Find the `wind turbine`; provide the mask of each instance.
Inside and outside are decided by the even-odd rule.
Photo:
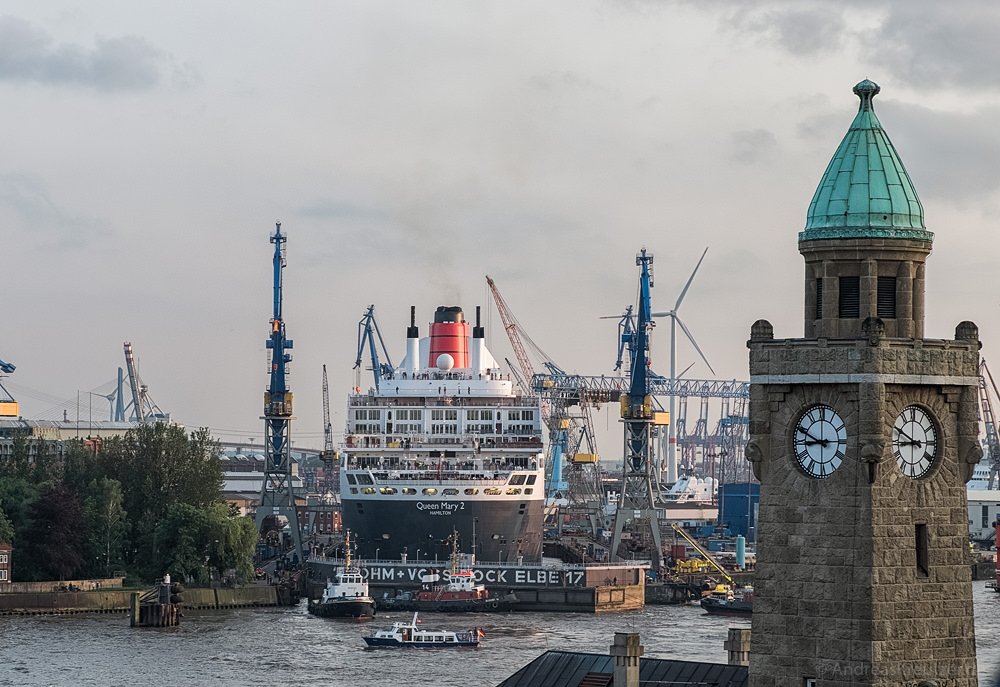
[[[707,246],[680,294],[673,309],[669,311],[651,313],[651,317],[669,317],[671,321],[670,332],[671,341],[670,348],[670,381],[672,390],[677,381],[676,366],[676,329],[679,325],[684,334],[713,374],[714,370],[688,328],[678,315],[678,311],[701,264],[708,250]],[[674,417],[675,409],[675,395],[671,394],[669,398],[669,406],[670,422],[668,428],[668,438],[666,450],[667,466],[667,481],[671,483],[677,480],[676,467],[676,429]]]

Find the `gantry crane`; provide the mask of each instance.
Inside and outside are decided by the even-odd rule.
[[[522,335],[530,341],[514,317],[499,291],[493,279],[487,274],[486,280],[495,302],[506,333],[516,356],[522,374],[525,381],[530,380],[535,372],[522,342]],[[544,407],[542,408],[543,420],[548,421],[548,409]],[[530,389],[524,388],[525,393]]]
[[[375,305],[370,305],[359,323],[357,353],[354,369],[360,369],[366,344],[369,349],[375,392],[379,393],[381,380],[390,377],[393,373],[394,369],[375,317]],[[384,360],[380,359],[378,353],[379,346],[381,348]]]
[[[1000,475],[1000,441],[996,421],[996,414],[991,398],[1000,398],[996,384],[984,359],[980,363],[979,371],[980,377],[980,403],[982,419],[985,429],[987,450],[983,460],[989,465],[990,472],[987,488],[993,489]]]
[[[332,473],[327,481],[326,489],[336,493],[339,489],[339,455],[334,448],[333,435],[330,410],[329,389],[326,364],[322,368],[322,403],[323,415],[324,447],[320,454],[320,458],[323,462],[327,471]]]
[[[600,469],[594,440],[591,405],[564,394],[555,399],[532,385],[535,372],[524,341],[536,352],[549,374],[559,376],[567,375],[530,337],[518,321],[500,293],[494,280],[487,275],[486,279],[509,340],[518,360],[517,368],[507,362],[524,393],[539,393],[541,397],[541,414],[548,431],[548,447],[546,464],[549,471],[546,493],[552,497],[564,495],[570,503],[563,511],[586,515],[594,535],[603,525],[599,518],[600,504]],[[589,450],[582,453],[581,446]]]
[[[629,311],[620,325],[620,341],[629,352],[629,389],[620,396],[621,415],[624,426],[624,459],[621,490],[615,515],[610,554],[617,560],[623,559],[621,548],[627,528],[633,538],[644,531],[648,531],[651,562],[654,570],[660,570],[662,563],[662,548],[658,512],[654,501],[651,453],[651,437],[653,426],[668,423],[667,414],[654,411],[649,381],[650,370],[649,337],[652,327],[650,290],[653,284],[652,269],[653,257],[643,248],[636,258],[636,265],[640,268],[639,299],[637,315],[633,324]]]
[[[292,483],[292,462],[290,450],[290,429],[293,407],[293,396],[287,385],[288,366],[292,359],[289,350],[293,348],[293,341],[286,338],[285,325],[282,314],[282,273],[286,263],[286,237],[281,232],[281,223],[277,221],[275,231],[269,239],[275,245],[273,257],[273,313],[270,323],[270,336],[266,343],[269,354],[269,385],[264,396],[265,451],[265,471],[260,500],[255,517],[258,531],[268,517],[284,517],[290,530],[295,554],[299,563],[305,560],[304,551]]]
[[[122,415],[126,416],[130,410],[130,419],[135,422],[140,423],[163,421],[169,418],[157,405],[150,396],[148,387],[139,376],[134,350],[131,342],[125,341],[123,346],[132,400],[122,410]]]
[[[330,412],[328,376],[325,363],[322,367],[322,405],[323,417],[324,447],[320,457],[327,463],[332,463],[334,451],[332,426]]]

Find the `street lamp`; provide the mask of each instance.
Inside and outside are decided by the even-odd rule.
[[[376,548],[375,552],[376,554],[376,559],[374,560],[378,561],[379,560],[379,556],[380,548]]]

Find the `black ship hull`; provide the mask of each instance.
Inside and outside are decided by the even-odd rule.
[[[309,613],[321,617],[346,618],[370,618],[375,615],[376,607],[374,600],[370,599],[337,600],[325,603],[310,601],[308,607]]]
[[[356,554],[365,559],[407,560],[415,562],[446,561],[450,554],[450,535],[457,529],[463,550],[472,553],[474,543],[476,559],[480,561],[517,561],[519,555],[526,562],[539,562],[542,554],[543,505],[541,499],[523,500],[507,499],[503,500],[419,501],[404,499],[356,499],[344,494],[342,504],[343,527],[350,530],[357,545]]]
[[[708,613],[714,615],[718,615],[748,617],[752,615],[752,601],[733,600],[725,601],[714,598],[703,598],[700,603],[703,609]]]

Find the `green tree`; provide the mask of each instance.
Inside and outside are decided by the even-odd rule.
[[[83,493],[91,482],[106,476],[106,467],[103,455],[91,449],[84,446],[82,442],[67,442],[64,447],[64,454],[62,462],[62,481],[79,493]]]
[[[61,483],[53,483],[46,486],[30,508],[29,522],[23,530],[19,555],[15,560],[21,579],[72,579],[82,572],[87,534],[83,505],[78,494]]]
[[[93,577],[110,577],[113,570],[118,569],[122,567],[128,525],[127,514],[123,507],[124,499],[120,484],[115,480],[104,477],[91,481],[87,488],[84,504],[88,535],[87,544],[87,569]]]
[[[11,436],[12,442],[12,446],[11,459],[4,466],[4,472],[9,475],[19,477],[27,477],[31,467],[31,436],[29,430],[14,430]]]
[[[231,514],[226,503],[220,501],[201,509],[187,504],[173,504],[156,529],[154,553],[160,574],[169,573],[178,575],[189,581],[203,583],[211,580],[213,571],[217,580],[226,571],[235,571],[238,579],[245,580],[252,578],[253,561],[258,535],[255,525],[249,518]]]
[[[254,520],[235,513],[224,503],[217,503],[207,508],[208,522],[208,536],[212,543],[209,556],[209,566],[220,574],[230,570],[235,571],[238,579],[245,581],[252,578],[253,560],[259,535]]]
[[[4,543],[9,544],[13,542],[14,534],[14,529],[10,521],[2,510],[0,510],[0,543]]]
[[[142,570],[147,577],[156,578],[166,571],[159,570],[161,560],[154,548],[158,528],[174,505],[183,504],[198,510],[221,500],[222,472],[218,457],[220,452],[218,442],[212,439],[207,429],[195,430],[189,437],[181,427],[157,423],[131,429],[125,437],[107,441],[102,455],[105,475],[120,482],[124,498],[124,508],[130,516],[130,530],[128,538],[134,544],[128,560]]]
[[[5,475],[0,477],[0,506],[13,527],[16,535],[24,529],[30,521],[30,512],[41,491],[41,486],[22,476]]]
[[[152,551],[153,557],[160,575],[167,573],[189,582],[205,583],[209,578],[209,519],[206,511],[190,504],[176,503],[168,507],[166,514],[155,529]]]

